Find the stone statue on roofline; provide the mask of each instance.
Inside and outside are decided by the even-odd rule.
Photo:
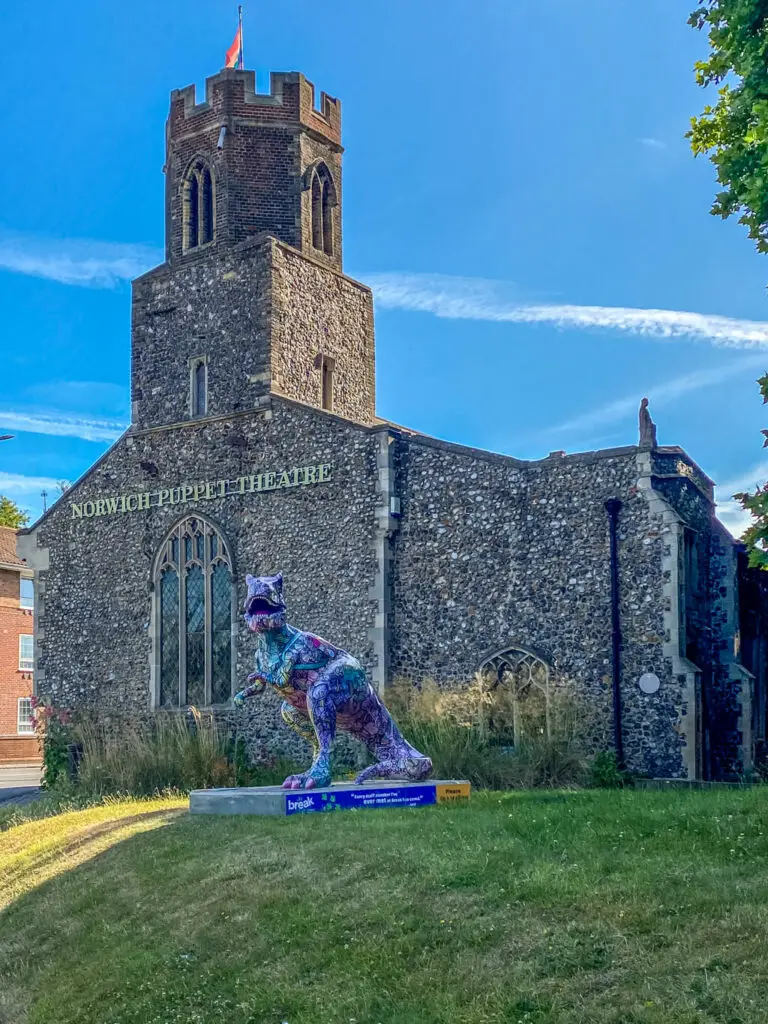
[[[647,397],[644,397],[641,402],[639,413],[639,444],[640,448],[653,449],[657,448],[657,428],[651,417],[648,407],[649,401]]]

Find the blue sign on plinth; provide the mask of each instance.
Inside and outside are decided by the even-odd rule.
[[[348,809],[390,807],[398,806],[407,807],[428,805],[437,803],[436,789],[434,784],[421,786],[414,785],[388,788],[341,788],[336,792],[325,791],[314,793],[304,790],[286,794],[285,811],[286,815],[315,812],[329,812]]]

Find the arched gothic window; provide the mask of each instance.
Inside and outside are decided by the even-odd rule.
[[[323,246],[323,208],[322,195],[323,191],[319,176],[315,173],[312,179],[311,195],[312,217],[312,242],[315,249],[322,250]]]
[[[313,248],[330,256],[334,254],[333,210],[337,203],[335,187],[330,172],[325,164],[321,162],[311,170],[311,214],[312,242]]]
[[[488,657],[480,667],[480,672],[487,679],[491,692],[501,690],[499,697],[506,698],[511,711],[514,744],[518,744],[525,733],[526,722],[540,721],[540,730],[545,732],[549,739],[552,735],[551,689],[550,666],[539,656],[522,648],[511,646]]]
[[[190,166],[185,176],[183,187],[183,246],[185,250],[192,249],[212,241],[214,237],[214,184],[211,170],[202,158],[198,158]]]
[[[179,522],[164,541],[156,560],[154,585],[155,607],[155,703],[162,707],[217,704],[227,702],[232,694],[233,593],[232,564],[229,548],[217,530],[205,519],[191,515]]]
[[[322,244],[323,250],[328,256],[333,255],[333,202],[330,182],[326,179],[323,183],[322,190],[322,212],[323,234]]]

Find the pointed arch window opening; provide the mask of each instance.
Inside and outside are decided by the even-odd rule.
[[[323,189],[318,174],[314,173],[312,181],[311,194],[312,218],[312,241],[313,247],[317,250],[323,250]]]
[[[333,219],[332,210],[333,206],[331,192],[330,182],[326,179],[323,183],[322,190],[322,224],[323,228],[322,233],[323,250],[326,255],[333,256]]]
[[[215,234],[214,180],[211,170],[202,159],[192,165],[186,175],[183,188],[183,247],[185,251],[194,249],[213,241]]]
[[[311,214],[312,244],[314,249],[328,256],[333,256],[334,248],[334,236],[333,209],[336,204],[334,188],[328,168],[321,164],[312,174],[311,189]]]
[[[220,704],[228,702],[233,692],[233,589],[232,564],[227,545],[216,529],[203,518],[190,516],[178,523],[163,543],[156,562],[155,589],[157,627],[155,631],[157,646],[154,662],[156,670],[155,705],[164,708]]]
[[[501,688],[510,705],[512,721],[512,739],[516,747],[524,737],[526,730],[524,710],[526,701],[538,698],[543,705],[543,724],[540,729],[551,740],[553,729],[552,696],[552,675],[550,667],[541,657],[523,648],[509,647],[487,658],[480,667],[481,674],[488,680],[491,691]]]

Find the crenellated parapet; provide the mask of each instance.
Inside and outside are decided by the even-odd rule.
[[[171,136],[187,132],[191,129],[198,133],[207,124],[214,126],[230,123],[232,119],[260,125],[294,124],[315,132],[331,143],[341,146],[341,102],[322,91],[320,95],[319,109],[315,104],[315,86],[299,72],[275,72],[270,75],[270,93],[257,93],[255,72],[251,70],[224,69],[206,80],[205,101],[198,103],[195,84],[172,91],[169,129]]]

